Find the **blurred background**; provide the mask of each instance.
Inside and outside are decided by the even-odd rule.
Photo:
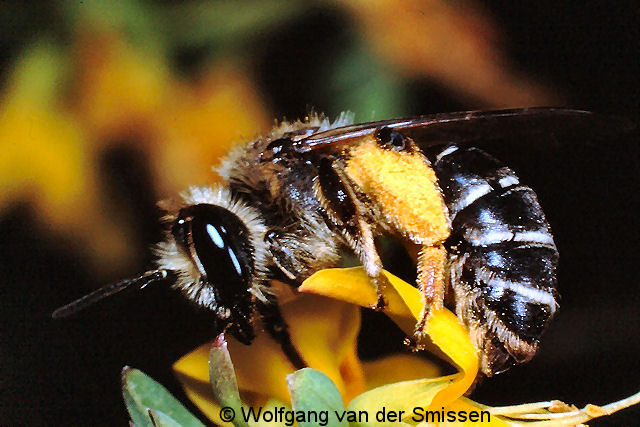
[[[143,271],[152,260],[149,246],[162,237],[156,200],[176,197],[186,186],[211,183],[217,179],[210,169],[234,142],[244,141],[270,129],[276,120],[300,118],[313,109],[334,117],[344,109],[354,112],[358,121],[459,110],[545,105],[565,106],[624,116],[638,124],[638,4],[630,1],[606,2],[410,1],[185,1],[88,0],[48,2],[3,1],[0,5],[0,336],[0,423],[4,425],[124,425],[128,419],[120,394],[119,373],[123,365],[136,366],[169,388],[180,400],[187,403],[170,371],[171,362],[214,336],[204,314],[195,312],[177,293],[160,286],[107,301],[72,319],[52,322],[49,314],[56,308],[104,284]],[[638,132],[608,141],[571,141],[565,144],[497,147],[498,155],[536,190],[555,233],[561,256],[561,309],[533,362],[481,383],[471,398],[493,405],[555,399],[577,404],[605,404],[640,390],[640,292],[638,288]],[[591,425],[633,425],[640,415],[636,407]]]

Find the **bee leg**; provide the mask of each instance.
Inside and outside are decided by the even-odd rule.
[[[426,324],[430,313],[443,308],[445,292],[445,281],[444,274],[447,255],[446,249],[440,245],[438,246],[423,246],[418,255],[418,273],[417,282],[422,295],[423,305],[423,309],[416,327],[415,335],[419,343],[424,336]]]
[[[262,317],[265,328],[274,340],[279,343],[285,355],[296,369],[301,369],[308,366],[293,344],[288,330],[288,326],[280,311],[279,307],[275,298],[270,298],[273,300],[268,303],[258,303],[258,309]]]
[[[347,242],[361,260],[367,274],[371,279],[376,289],[378,299],[376,304],[371,307],[376,310],[382,310],[386,305],[383,295],[383,291],[389,280],[382,274],[383,265],[376,248],[372,228],[365,219],[365,213],[369,210],[358,198],[349,177],[344,171],[344,165],[340,162],[325,157],[319,163],[319,172],[318,179],[314,184],[315,192],[330,220],[344,237]]]
[[[376,304],[370,307],[377,311],[381,311],[386,307],[387,303],[383,295],[384,289],[390,284],[386,276],[382,273],[383,265],[375,245],[373,233],[371,227],[362,219],[359,223],[359,231],[356,242],[356,251],[363,264],[365,271],[375,286],[378,299]]]

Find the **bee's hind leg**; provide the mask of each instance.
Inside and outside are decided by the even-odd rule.
[[[445,289],[445,279],[444,275],[447,256],[446,249],[441,245],[435,246],[423,246],[420,250],[418,256],[418,272],[417,283],[422,295],[423,304],[423,308],[415,330],[415,338],[419,344],[426,335],[426,326],[429,316],[433,311],[442,309],[444,305]]]

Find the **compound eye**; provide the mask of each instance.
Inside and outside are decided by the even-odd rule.
[[[240,218],[235,214],[220,206],[205,204],[199,204],[182,209],[172,231],[174,237],[183,250],[189,253],[192,259],[209,283],[215,283],[215,290],[221,301],[233,301],[235,297],[244,295],[251,284],[251,279],[253,272],[253,249],[250,243],[248,229]]]
[[[405,150],[406,144],[405,137],[400,133],[388,127],[380,127],[376,132],[376,137],[380,145],[384,148],[392,149],[398,151]]]

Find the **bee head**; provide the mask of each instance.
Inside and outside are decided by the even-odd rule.
[[[178,278],[174,286],[182,291],[193,302],[214,312],[222,325],[222,329],[227,329],[240,341],[247,344],[252,341],[254,334],[251,322],[257,300],[265,301],[264,242],[265,229],[256,211],[240,201],[233,200],[227,190],[221,188],[216,190],[195,188],[183,196],[187,204],[171,217],[171,229],[167,241],[160,244],[157,251],[159,267],[176,272]]]

